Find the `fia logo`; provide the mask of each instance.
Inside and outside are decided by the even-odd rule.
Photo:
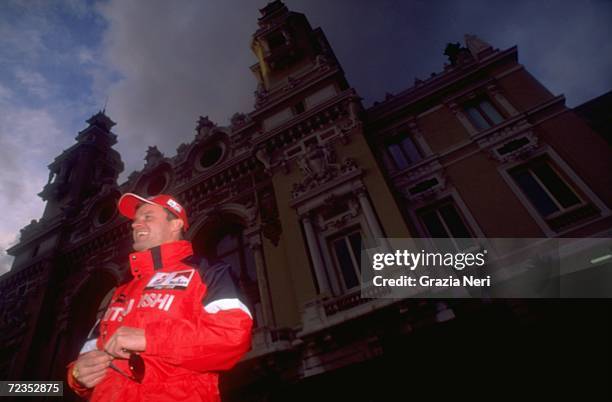
[[[186,289],[188,286],[194,274],[194,270],[193,269],[189,270],[179,271],[167,273],[161,272],[156,273],[146,285],[145,289]]]

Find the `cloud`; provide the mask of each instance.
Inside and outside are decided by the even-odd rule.
[[[10,89],[0,84],[0,102],[5,102],[11,98],[13,93]]]
[[[78,52],[78,59],[81,64],[87,64],[94,63],[95,59],[94,60],[93,52],[89,49],[85,48],[81,48]]]
[[[200,115],[208,116],[221,125],[226,125],[234,112],[251,110],[256,82],[248,67],[256,61],[249,48],[250,35],[256,30],[256,7],[237,7],[232,3],[189,1],[181,2],[181,8],[172,3],[157,1],[148,2],[146,7],[136,2],[112,1],[98,6],[108,25],[103,38],[103,55],[106,66],[122,78],[108,88],[108,113],[118,124],[115,128],[119,142],[118,147],[126,164],[125,177],[130,171],[142,168],[144,156],[148,145],[156,145],[168,156],[174,155],[180,142],[191,142],[194,138],[196,122]]]
[[[476,33],[496,47],[505,48],[518,44],[520,53],[529,61],[526,67],[555,91],[565,93],[574,102],[586,100],[587,91],[580,89],[582,81],[589,81],[589,97],[605,91],[607,80],[603,79],[611,58],[605,48],[611,45],[606,39],[606,7],[598,3],[579,4],[557,3],[553,6],[529,2],[493,3],[486,1],[453,3],[334,1],[336,2],[287,1],[288,8],[307,15],[313,27],[321,26],[328,37],[352,84],[369,104],[382,98],[386,92],[398,92],[411,86],[415,77],[426,78],[433,72],[440,72],[446,59],[442,54],[446,42],[462,41],[464,33]],[[131,2],[112,0],[96,6],[108,25],[102,38],[103,69],[96,72],[107,79],[109,69],[121,78],[105,87],[109,100],[108,112],[117,123],[118,147],[126,164],[125,178],[130,171],[141,169],[147,146],[156,145],[168,156],[174,155],[179,143],[193,141],[195,123],[199,115],[207,115],[222,126],[234,112],[252,110],[255,81],[247,68],[256,61],[249,48],[249,40],[256,29],[257,11],[266,2],[215,2],[185,1],[180,6],[162,1]],[[562,57],[573,52],[587,56],[596,63],[591,64],[580,58]],[[545,16],[534,23],[534,15]]]
[[[6,256],[6,249],[15,243],[19,230],[34,218],[38,218],[42,215],[44,203],[36,194],[41,191],[48,177],[47,165],[52,159],[49,155],[61,153],[62,146],[68,146],[69,142],[65,137],[64,130],[58,120],[48,111],[44,109],[17,107],[13,105],[11,92],[2,86],[0,86],[0,140],[0,203],[8,212],[4,214],[0,230],[0,271],[8,271],[13,257]]]
[[[15,75],[17,79],[25,88],[29,93],[34,95],[40,98],[48,98],[50,94],[50,89],[49,85],[47,81],[40,73],[33,71],[26,71],[22,69],[16,69]]]

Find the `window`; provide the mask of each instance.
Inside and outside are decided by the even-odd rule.
[[[100,226],[105,224],[115,217],[116,213],[116,203],[117,203],[116,199],[112,199],[104,201],[101,205],[97,208],[95,217],[94,222],[96,226]]]
[[[298,115],[304,112],[305,110],[305,106],[303,101],[299,101],[294,105],[293,110],[295,115]]]
[[[267,37],[268,46],[270,50],[272,50],[277,48],[285,44],[286,42],[285,36],[280,32],[276,32]]]
[[[152,177],[147,186],[146,192],[149,196],[153,196],[161,193],[166,187],[168,183],[168,179],[165,173],[158,173]]]
[[[502,116],[489,100],[481,98],[475,101],[467,103],[465,106],[465,111],[473,124],[477,129],[482,130],[487,129],[500,123],[505,119]]]
[[[565,181],[561,178],[549,163],[544,158],[510,170],[510,175],[541,216],[546,218],[556,213],[567,210],[577,205],[581,204],[581,200]]]
[[[194,250],[204,256],[209,265],[221,260],[231,265],[234,276],[237,280],[241,291],[253,316],[256,327],[262,325],[261,300],[257,283],[257,277],[254,253],[243,234],[243,228],[240,224],[223,220],[217,223],[215,227],[206,227],[203,237],[199,234],[194,241]]]
[[[204,149],[200,156],[199,161],[201,168],[207,168],[211,167],[217,163],[221,158],[223,154],[223,149],[221,145],[217,144],[214,144]]]
[[[357,228],[340,236],[332,238],[329,243],[336,267],[339,273],[345,289],[346,290],[359,286],[361,273],[360,269],[362,237],[361,233]]]
[[[32,251],[32,257],[36,257],[38,255],[40,248],[40,244],[36,244]]]
[[[432,238],[451,238],[452,245],[458,250],[462,250],[472,247],[475,243],[471,240],[472,234],[464,220],[451,200],[446,200],[434,206],[421,209],[418,213],[419,218],[426,230],[428,235]]]
[[[387,144],[387,150],[395,166],[398,170],[402,170],[419,161],[422,159],[422,154],[413,140],[410,136],[404,136]]]

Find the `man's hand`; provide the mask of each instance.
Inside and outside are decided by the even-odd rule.
[[[103,351],[95,350],[80,355],[77,360],[73,368],[72,374],[78,383],[88,388],[91,388],[97,385],[104,377],[107,369],[112,361],[112,357]]]
[[[145,333],[144,329],[129,327],[119,327],[105,345],[104,350],[112,356],[117,358],[128,359],[131,352],[141,352],[145,351],[146,343]]]

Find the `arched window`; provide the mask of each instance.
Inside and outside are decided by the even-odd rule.
[[[243,234],[243,227],[235,218],[226,215],[208,223],[193,237],[194,252],[206,258],[207,262],[211,263],[215,261],[221,260],[231,265],[233,273],[254,317],[254,327],[262,326],[261,301],[257,282],[256,267],[253,252]]]

